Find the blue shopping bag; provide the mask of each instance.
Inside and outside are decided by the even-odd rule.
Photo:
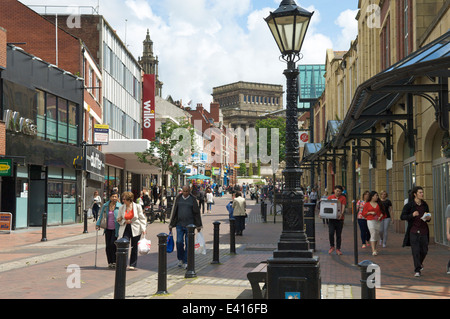
[[[174,249],[174,241],[172,232],[171,230],[168,236],[167,243],[167,253],[172,253]]]

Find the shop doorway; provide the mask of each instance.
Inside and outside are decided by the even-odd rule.
[[[29,226],[42,226],[42,218],[43,214],[46,210],[46,188],[46,171],[44,167],[32,165],[30,168],[30,175],[29,196],[30,200],[29,211],[30,216],[29,221]]]

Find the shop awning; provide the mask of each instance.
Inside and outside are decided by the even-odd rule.
[[[148,149],[150,145],[150,141],[146,139],[122,139],[112,140],[110,139],[108,145],[102,146],[102,152],[105,154],[111,154],[119,157],[125,160],[125,169],[129,172],[137,174],[160,174],[161,170],[157,167],[144,163],[139,162],[138,158],[135,153],[138,152],[143,152]]]
[[[412,125],[412,115],[407,112],[403,115],[390,114],[390,110],[405,94],[418,95],[425,97],[427,93],[439,93],[439,99],[435,104],[437,119],[442,129],[449,130],[448,107],[448,77],[450,77],[450,30],[442,36],[393,65],[360,85],[357,89],[341,128],[334,138],[333,147],[340,148],[349,140],[356,138],[375,126],[380,121],[387,121],[401,119],[410,120]],[[416,77],[428,77],[433,84],[415,84]],[[409,135],[414,133],[413,127],[408,127]],[[433,98],[428,100],[433,103]]]

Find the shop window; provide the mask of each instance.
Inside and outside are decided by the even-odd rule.
[[[75,222],[76,210],[76,183],[68,183],[64,182],[63,185],[63,224],[73,223]]]
[[[47,197],[48,203],[47,209],[48,211],[47,220],[49,225],[54,225],[61,224],[62,197],[62,183],[60,182],[49,181],[48,186],[48,199]]]

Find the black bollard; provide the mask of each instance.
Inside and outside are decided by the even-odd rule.
[[[191,224],[187,226],[188,231],[187,246],[187,270],[185,274],[185,278],[193,278],[197,277],[196,273],[195,272],[195,252],[194,248],[195,242],[195,230],[196,226],[192,224]]]
[[[46,240],[47,242],[47,212],[43,212],[42,219],[42,236],[41,241],[45,242]]]
[[[219,228],[221,223],[219,221],[215,221],[214,223],[213,221],[214,229],[214,234],[213,253],[213,261],[210,263],[213,264],[219,264]]]
[[[116,265],[115,280],[114,295],[114,299],[125,299],[126,277],[126,271],[128,256],[129,245],[130,243],[127,238],[122,238],[114,242],[117,248],[116,253]]]
[[[168,235],[164,233],[161,233],[157,235],[158,239],[159,255],[158,260],[158,289],[156,293],[157,294],[168,294],[167,287],[167,241]]]
[[[84,210],[84,229],[83,233],[88,233],[88,224],[87,226],[88,220],[88,210]]]
[[[364,260],[357,265],[360,267],[361,273],[361,299],[376,299],[375,282],[375,280],[372,275],[373,273],[368,274],[368,267],[372,265],[376,265],[371,261],[367,260]]]
[[[230,218],[230,254],[236,254],[235,241],[235,218]]]

